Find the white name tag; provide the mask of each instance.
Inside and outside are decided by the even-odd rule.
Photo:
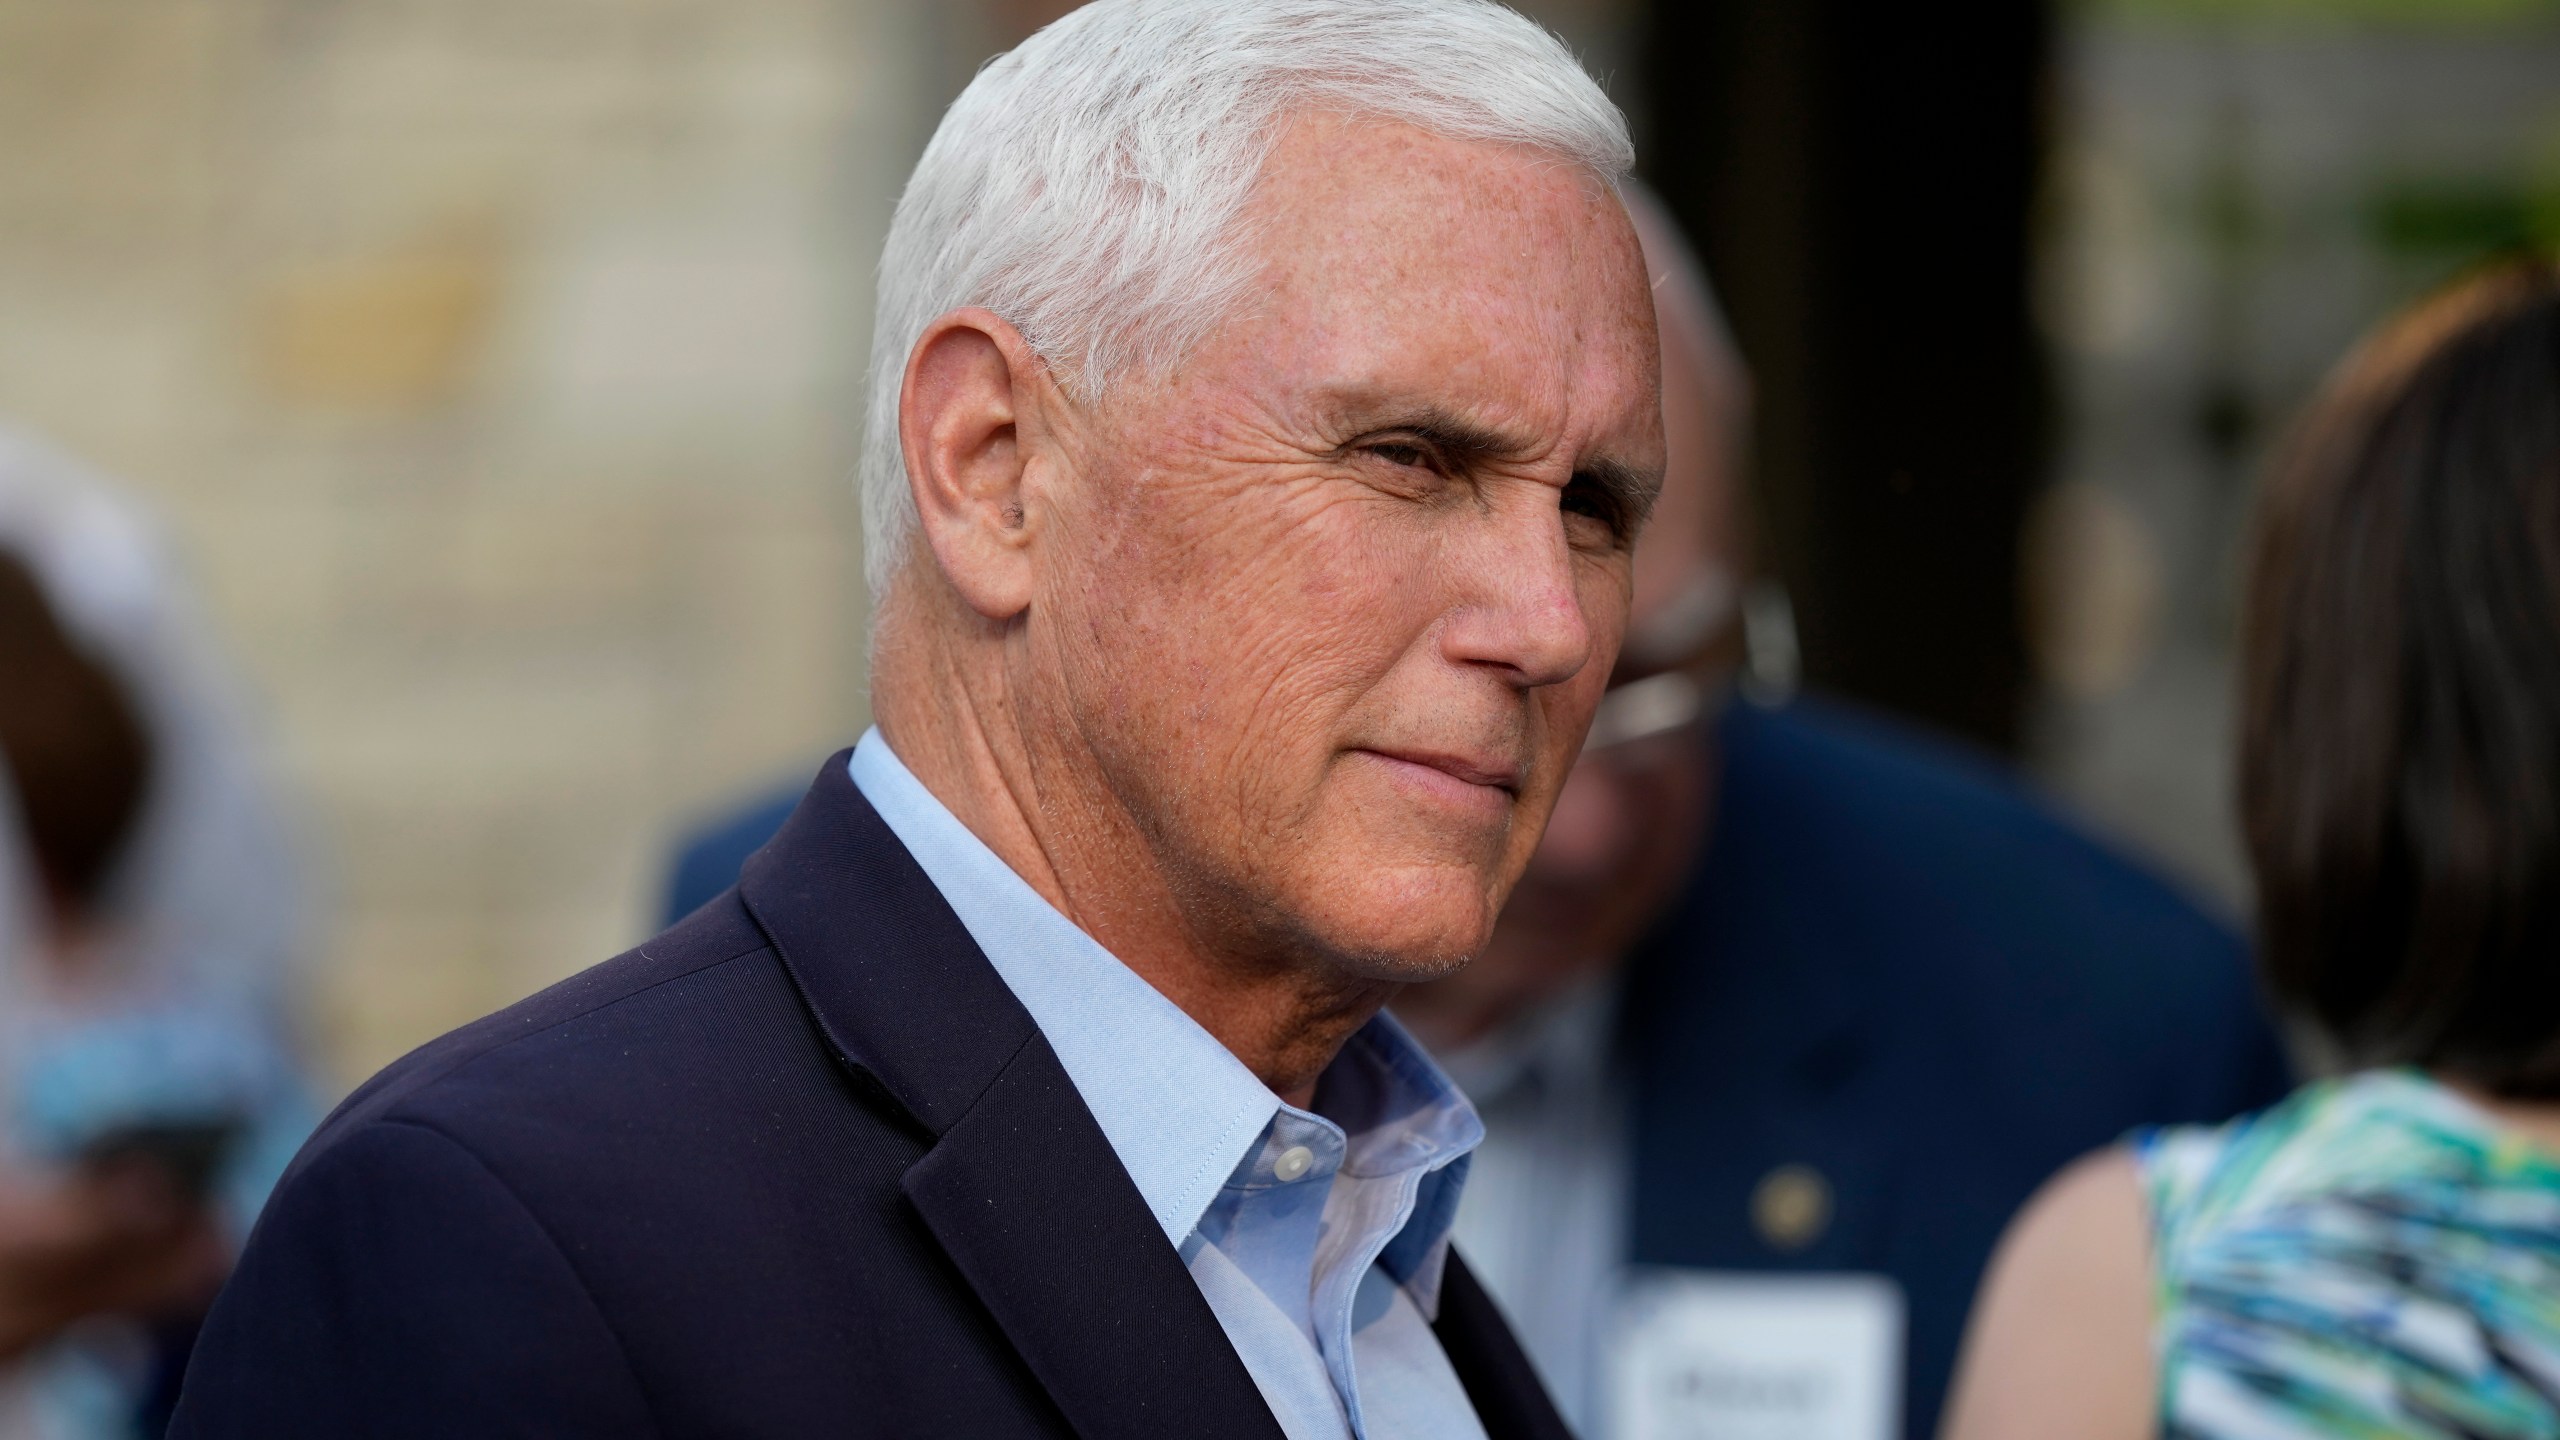
[[[1606,1434],[1613,1440],[1889,1440],[1899,1431],[1904,1308],[1900,1287],[1888,1277],[1859,1274],[1793,1275],[1642,1269],[1632,1272],[1615,1315],[1604,1377]]]

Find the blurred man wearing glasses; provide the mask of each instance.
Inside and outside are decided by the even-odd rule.
[[[1669,478],[1639,559],[1629,637],[1582,756],[1487,954],[1454,978],[1401,996],[1396,1009],[1481,1108],[1491,1138],[1477,1153],[1459,1235],[1571,1417],[1587,1435],[1780,1434],[1843,1440],[1932,1435],[1966,1309],[2003,1219],[2085,1142],[2166,1116],[2228,1116],[2282,1093],[2286,1065],[2251,992],[2238,938],[2161,882],[2079,833],[1983,760],[1842,707],[1791,697],[1794,655],[1782,597],[1748,583],[1738,484],[1749,388],[1698,265],[1656,206],[1631,203],[1657,285]]]
[[[1629,196],[1657,286],[1669,473],[1637,559],[1631,622],[1609,695],[1488,952],[1452,979],[1406,991],[1395,1007],[1480,1107],[1487,1127],[1458,1220],[1459,1238],[1579,1432],[1622,1439],[1701,1433],[1862,1440],[1931,1435],[1979,1270],[2009,1215],[2060,1164],[2140,1123],[2220,1119],[2283,1093],[2286,1066],[2253,998],[2236,936],[2156,879],[2076,831],[1983,760],[1849,709],[1792,697],[1793,649],[1781,596],[1747,584],[1738,481],[1749,388],[1699,267],[1655,205]],[[670,889],[670,919],[719,894],[789,810],[782,796],[701,833],[684,847]]]

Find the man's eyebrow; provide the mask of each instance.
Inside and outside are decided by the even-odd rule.
[[[1526,437],[1507,434],[1496,428],[1432,407],[1408,406],[1354,411],[1346,415],[1350,427],[1364,437],[1390,431],[1409,433],[1455,461],[1488,461],[1512,459],[1534,453],[1538,447]]]
[[[1505,460],[1534,453],[1539,447],[1528,439],[1431,407],[1393,409],[1350,417],[1363,436],[1392,430],[1407,433],[1457,462]],[[1574,477],[1600,489],[1638,518],[1649,513],[1659,489],[1659,480],[1641,469],[1610,457],[1597,455],[1577,466]]]
[[[1377,407],[1348,407],[1343,417],[1361,438],[1389,431],[1407,433],[1458,466],[1504,460],[1534,454],[1540,447],[1532,441],[1427,404]],[[1632,536],[1650,514],[1661,488],[1659,476],[1609,456],[1594,456],[1577,465],[1571,481],[1598,491],[1614,513],[1620,532]]]
[[[1628,519],[1631,529],[1647,519],[1658,498],[1661,487],[1660,477],[1609,457],[1594,457],[1577,468],[1574,479],[1589,483],[1607,495]]]

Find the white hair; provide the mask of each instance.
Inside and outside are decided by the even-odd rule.
[[[1164,371],[1224,320],[1255,277],[1231,234],[1285,117],[1310,107],[1404,123],[1452,139],[1514,144],[1552,152],[1612,183],[1626,176],[1634,157],[1624,118],[1555,35],[1491,0],[1099,0],[1067,15],[984,68],[944,116],[899,202],[881,261],[861,476],[866,568],[876,603],[905,559],[917,522],[899,436],[899,400],[908,356],[930,322],[957,308],[982,305],[1015,327],[1073,395],[1088,402],[1130,370]]]

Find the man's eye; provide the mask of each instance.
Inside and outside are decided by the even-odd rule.
[[[1424,447],[1416,444],[1396,442],[1372,443],[1366,447],[1370,453],[1394,465],[1423,469],[1433,469],[1433,455]]]
[[[1606,525],[1613,536],[1623,533],[1625,516],[1614,498],[1596,484],[1578,479],[1565,487],[1560,497],[1560,508],[1569,515],[1587,517]]]

